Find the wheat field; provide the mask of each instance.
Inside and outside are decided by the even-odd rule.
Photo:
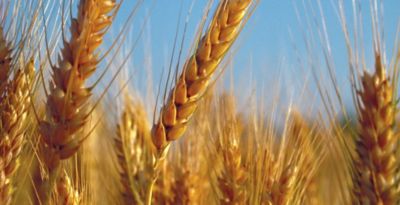
[[[383,19],[386,4],[376,0],[331,1],[332,7],[326,8],[318,1],[294,1],[296,14],[303,33],[288,32],[296,37],[286,42],[298,57],[292,61],[298,70],[289,81],[285,72],[278,74],[264,67],[250,68],[251,64],[235,63],[237,59],[250,57],[240,52],[251,41],[252,33],[270,21],[280,22],[278,18],[261,18],[257,13],[270,12],[262,9],[273,5],[273,1],[261,0],[209,0],[200,5],[193,1],[171,1],[170,6],[180,8],[176,19],[165,18],[176,26],[171,39],[169,30],[159,34],[171,42],[166,50],[166,59],[151,59],[151,32],[150,28],[153,9],[161,1],[125,0],[0,0],[0,205],[18,204],[51,205],[99,204],[180,205],[186,204],[269,205],[400,205],[400,133],[398,96],[400,52],[399,32],[395,34],[395,39],[388,39],[384,27],[388,25]],[[343,47],[340,53],[345,63],[335,61],[330,36],[341,36]],[[339,28],[334,35],[326,22],[326,13],[335,13]],[[244,84],[236,79],[238,70],[245,71],[242,80],[250,85],[249,91],[243,91]],[[400,31],[398,12],[394,20],[398,25],[390,25],[392,30]],[[252,71],[257,75],[264,71],[268,77],[252,77]],[[136,53],[145,59],[138,65]],[[338,70],[346,70],[346,77],[340,76]],[[155,79],[153,73],[157,73],[162,79]],[[295,42],[300,36],[304,37],[302,42]],[[283,98],[284,92],[294,94]],[[262,61],[255,54],[254,61]],[[299,43],[306,46],[298,49]],[[181,6],[189,2],[190,7]],[[281,55],[271,47],[273,53]]]

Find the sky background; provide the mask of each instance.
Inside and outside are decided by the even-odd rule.
[[[306,64],[311,55],[315,64],[321,64],[320,70],[323,75],[327,73],[322,57],[323,48],[319,46],[318,31],[315,22],[322,23],[321,10],[326,22],[327,32],[329,37],[333,60],[338,78],[340,88],[345,96],[346,105],[351,103],[350,88],[348,82],[348,73],[347,56],[344,38],[337,11],[337,0],[320,0],[321,9],[320,11],[318,0],[261,0],[250,20],[243,31],[234,48],[235,54],[232,70],[234,78],[236,92],[240,94],[248,94],[255,87],[263,96],[278,84],[282,87],[278,93],[285,96],[285,101],[291,101],[299,91],[298,89],[305,84],[311,84],[311,92],[315,92],[310,73],[310,66]],[[183,59],[188,55],[206,7],[207,1],[203,0],[192,1],[188,0],[147,0],[139,6],[133,19],[127,40],[123,47],[131,47],[138,38],[138,41],[131,62],[136,73],[140,73],[142,67],[152,65],[152,74],[155,86],[159,85],[160,79],[164,80],[173,51],[175,36],[178,32],[178,42],[182,42],[184,22],[188,18],[187,29],[183,46]],[[384,10],[383,14],[384,37],[386,45],[387,59],[391,60],[400,14],[400,0],[385,0],[382,4]],[[372,44],[370,6],[370,0],[359,0],[363,17],[364,41],[367,65],[371,66],[373,62],[372,55]],[[116,21],[116,27],[121,27],[131,12],[137,1],[125,0]],[[349,22],[352,22],[352,5],[350,0],[344,0],[345,11]],[[316,43],[311,53],[307,52],[306,43],[311,40]],[[139,78],[134,81],[138,84],[145,78],[138,74]]]

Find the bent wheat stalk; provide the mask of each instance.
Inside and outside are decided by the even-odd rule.
[[[152,139],[153,143],[157,149],[155,166],[155,171],[158,165],[158,161],[163,158],[171,142],[176,140],[184,134],[188,122],[195,111],[203,93],[208,87],[209,81],[215,72],[217,67],[240,32],[246,15],[252,0],[222,0],[207,31],[200,41],[196,50],[186,63],[175,85],[170,92],[169,97],[162,108],[158,122],[152,127]],[[149,189],[147,197],[147,204],[151,204],[151,192],[153,184],[157,177],[155,177]]]
[[[64,46],[57,66],[52,67],[52,80],[50,83],[50,92],[47,98],[46,106],[47,108],[47,119],[40,121],[40,126],[41,138],[44,143],[44,155],[53,155],[45,161],[51,179],[50,190],[56,179],[58,167],[61,160],[68,159],[77,152],[84,139],[84,135],[81,131],[87,121],[89,114],[87,110],[88,99],[91,95],[91,88],[85,86],[85,82],[95,71],[99,62],[97,49],[101,44],[105,33],[112,22],[113,15],[109,14],[116,8],[115,0],[80,0],[78,8],[78,17],[73,19],[70,27],[71,37],[69,41],[64,40]],[[39,186],[39,194],[43,194],[47,190],[40,190]],[[48,192],[42,200],[47,201],[48,197]]]

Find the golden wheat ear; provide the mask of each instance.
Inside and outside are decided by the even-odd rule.
[[[145,109],[142,105],[134,104],[132,100],[128,97],[126,97],[124,110],[119,123],[117,126],[117,131],[115,139],[114,137],[116,155],[117,155],[120,172],[120,180],[122,187],[121,195],[126,204],[143,204],[143,200],[145,197],[145,191],[143,188],[149,183],[150,179],[148,172],[148,170],[152,168],[152,149],[150,135],[150,129],[147,120]]]
[[[358,95],[357,101],[359,120],[359,130],[356,145],[357,158],[355,160],[355,166],[356,172],[355,174],[354,203],[361,204],[398,204],[399,200],[398,167],[398,160],[396,156],[396,151],[399,141],[394,129],[395,117],[397,110],[396,104],[394,98],[394,90],[386,73],[380,54],[376,52],[375,61],[375,72],[372,74],[365,72],[361,78],[361,88],[357,91]]]
[[[300,204],[307,204],[311,205],[316,204],[320,204],[319,197],[318,182],[316,174],[321,165],[322,162],[325,158],[325,153],[320,149],[326,139],[321,139],[321,131],[318,130],[317,123],[311,121],[304,118],[300,112],[294,111],[291,115],[289,121],[289,132],[291,143],[287,149],[289,150],[294,149],[298,149],[297,154],[301,156],[298,158],[299,170],[299,181],[298,192],[295,197]]]
[[[161,109],[159,121],[153,126],[152,135],[152,140],[158,151],[161,155],[171,142],[176,140],[182,136],[186,130],[187,124],[197,107],[199,101],[204,92],[208,87],[211,78],[215,72],[218,65],[239,34],[244,23],[244,20],[248,13],[248,8],[251,4],[252,0],[222,0],[216,12],[209,28],[199,43],[196,50],[186,63],[180,76],[169,94],[169,98]]]
[[[98,58],[97,49],[101,44],[105,30],[112,24],[112,16],[108,15],[117,6],[113,0],[101,0],[97,1],[89,0],[81,0],[78,9],[78,18],[72,20],[71,31],[72,36],[69,42],[64,41],[64,45],[59,62],[59,66],[53,68],[52,82],[50,84],[50,92],[47,99],[47,119],[40,123],[41,131],[44,141],[50,149],[53,149],[60,160],[69,158],[77,151],[83,139],[77,135],[81,130],[85,124],[88,118],[87,107],[88,100],[91,95],[91,89],[85,87],[85,82],[93,73],[96,69],[98,64]]]
[[[241,138],[244,133],[243,124],[236,109],[234,96],[227,94],[222,94],[216,110],[217,116],[216,126],[218,126],[216,130],[216,149],[217,151],[216,156],[220,159],[221,165],[221,169],[217,175],[217,186],[220,192],[222,193],[219,199],[220,204],[245,204],[249,203],[249,193],[246,186],[249,180],[249,170],[246,169],[243,158]]]
[[[249,13],[248,9],[253,0],[222,0],[216,12],[208,29],[200,41],[194,53],[185,64],[181,73],[169,94],[169,97],[161,109],[159,119],[153,126],[152,131],[152,141],[157,150],[156,154],[155,169],[157,169],[158,163],[165,155],[171,142],[176,140],[182,136],[186,130],[187,124],[195,111],[199,101],[204,93],[208,89],[209,82],[215,72],[217,67],[239,34],[247,18]],[[154,178],[147,194],[147,204],[151,204],[151,190],[155,180]]]
[[[0,172],[1,176],[0,181],[0,204],[11,204],[14,189],[13,184],[13,177],[19,166],[19,158],[23,146],[25,133],[26,129],[25,128],[28,117],[28,112],[30,105],[30,88],[32,85],[34,70],[34,64],[32,60],[26,65],[24,69],[17,69],[13,78],[7,83],[3,97],[0,103],[0,157],[1,155]]]
[[[71,35],[70,40],[65,40],[61,54],[58,60],[58,65],[52,68],[52,80],[50,83],[50,91],[47,97],[46,108],[47,117],[40,122],[40,128],[43,152],[52,157],[44,160],[51,179],[49,187],[53,187],[52,184],[56,182],[58,168],[61,160],[68,159],[76,153],[85,138],[85,134],[81,132],[88,119],[88,101],[91,95],[91,88],[86,87],[85,82],[96,70],[99,62],[98,48],[102,44],[103,38],[112,21],[115,14],[116,2],[113,0],[80,0],[78,7],[78,17],[72,20],[70,30]],[[42,190],[39,183],[38,193],[45,198],[39,200],[47,204],[49,194],[49,190]]]

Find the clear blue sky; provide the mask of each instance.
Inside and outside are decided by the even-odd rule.
[[[267,86],[276,79],[276,75],[288,72],[297,75],[300,66],[297,60],[298,56],[294,51],[294,45],[300,52],[301,57],[307,57],[305,50],[305,41],[301,33],[307,30],[305,21],[312,19],[311,9],[318,11],[318,0],[261,0],[259,5],[238,41],[238,51],[235,58],[234,67],[234,73],[237,83],[243,83],[251,77],[260,85]],[[134,27],[131,36],[137,36],[145,17],[150,14],[145,31],[135,52],[134,57],[137,67],[143,66],[144,53],[151,53],[154,76],[155,81],[160,80],[161,70],[166,68],[172,53],[173,43],[177,27],[177,22],[181,12],[180,35],[184,24],[184,20],[188,15],[189,8],[193,3],[193,11],[189,16],[189,20],[184,48],[185,56],[191,45],[196,27],[200,21],[207,1],[203,0],[192,1],[186,0],[158,0],[154,1],[146,0],[140,7],[133,23]],[[328,32],[331,43],[333,56],[340,82],[343,82],[343,88],[348,90],[346,82],[348,77],[347,73],[348,69],[345,44],[338,17],[336,13],[337,5],[336,0],[320,0],[326,20]],[[390,59],[400,16],[400,0],[384,0],[384,22],[387,57]],[[361,0],[364,19],[364,28],[366,51],[367,56],[371,56],[373,50],[369,50],[372,42],[370,29],[369,0]],[[125,0],[120,12],[117,22],[121,23],[127,16],[135,1]],[[350,0],[344,0],[347,14],[351,14],[352,9]],[[290,79],[279,79],[285,83],[291,83]],[[296,13],[298,9],[299,19]],[[320,21],[319,15],[316,19]],[[372,61],[367,63],[371,65]]]

